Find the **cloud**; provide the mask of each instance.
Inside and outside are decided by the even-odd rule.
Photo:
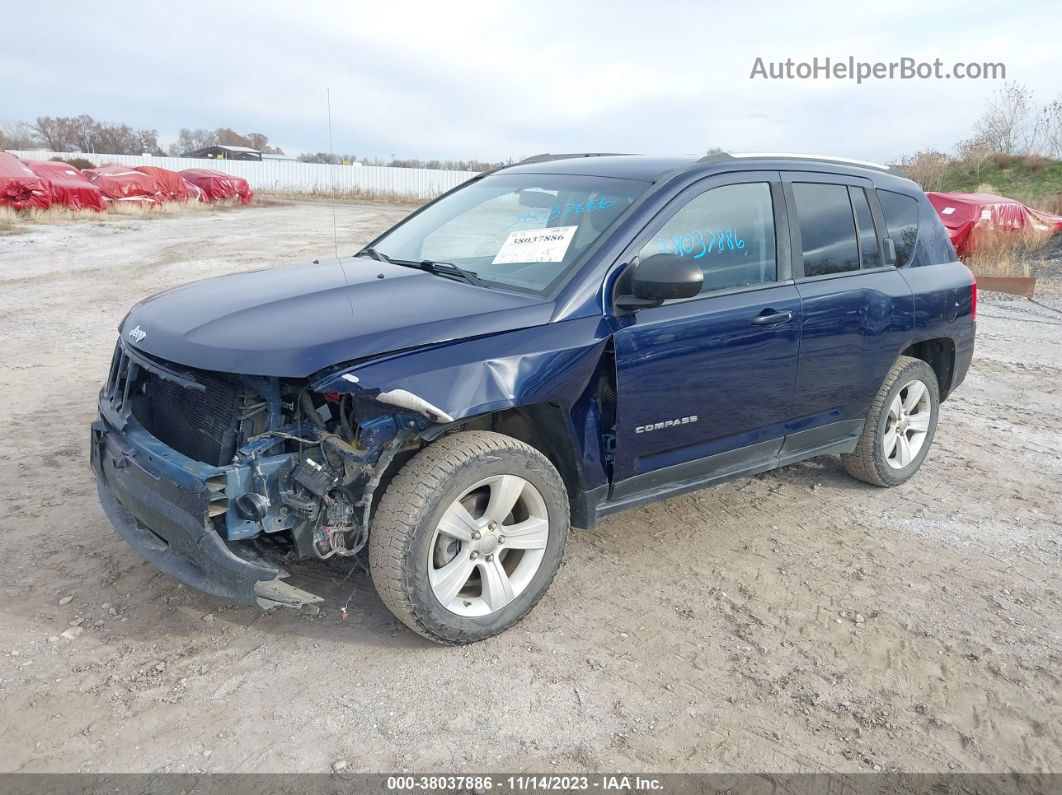
[[[328,148],[325,90],[331,88],[335,150],[374,156],[506,158],[544,151],[590,150],[699,152],[715,145],[737,150],[781,149],[884,159],[918,148],[946,148],[968,134],[986,99],[1001,84],[990,81],[887,81],[864,84],[826,80],[765,81],[748,79],[754,60],[810,59],[815,56],[890,61],[906,56],[929,60],[1005,62],[1008,78],[1030,85],[1043,102],[1058,94],[1061,62],[1050,3],[980,10],[957,3],[898,2],[864,11],[848,2],[733,4],[658,2],[577,3],[542,0],[530,3],[238,3],[173,5],[114,2],[87,15],[73,2],[27,5],[0,30],[0,80],[4,95],[0,116],[15,118],[85,113],[174,135],[180,127],[228,127],[264,133],[288,151],[320,151]]]

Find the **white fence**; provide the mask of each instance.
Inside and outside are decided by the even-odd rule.
[[[82,158],[97,165],[112,164],[131,166],[150,165],[178,171],[191,168],[206,168],[221,171],[244,178],[257,191],[331,194],[333,190],[339,194],[355,192],[385,196],[406,196],[430,199],[475,176],[477,172],[351,165],[347,166],[305,163],[283,160],[243,161],[235,160],[115,155],[84,153],[62,153],[38,150],[10,152],[21,159],[47,160],[54,157],[65,159]]]

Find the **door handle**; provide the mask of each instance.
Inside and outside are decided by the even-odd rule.
[[[793,312],[788,310],[777,312],[770,310],[766,310],[755,317],[751,321],[753,325],[769,325],[790,322],[793,318]]]

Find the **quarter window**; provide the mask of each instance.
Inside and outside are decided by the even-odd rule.
[[[849,187],[850,196],[855,214],[859,241],[859,245],[863,268],[872,268],[881,266],[881,260],[878,241],[873,222],[870,206],[864,189],[857,187]]]
[[[859,258],[852,206],[846,185],[809,183],[793,183],[793,189],[802,243],[804,276],[815,276],[859,270]]]
[[[918,202],[912,197],[889,191],[879,190],[878,195],[888,232],[895,245],[897,256],[896,266],[901,267],[907,264],[913,252],[918,230]]]
[[[710,189],[691,200],[669,219],[639,253],[641,259],[660,253],[674,254],[693,259],[700,267],[704,275],[703,292],[757,284],[775,281],[777,272],[774,214],[769,183],[743,183]]]

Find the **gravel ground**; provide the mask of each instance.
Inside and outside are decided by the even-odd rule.
[[[934,448],[920,474],[898,489],[878,490],[848,478],[835,458],[825,457],[612,517],[593,532],[574,534],[552,590],[527,620],[499,638],[466,648],[439,648],[413,635],[385,611],[365,573],[310,563],[299,570],[331,599],[317,615],[228,606],[179,585],[144,562],[113,532],[98,505],[87,458],[88,428],[120,318],[138,298],[194,278],[327,256],[332,252],[332,212],[326,205],[305,203],[151,220],[110,219],[52,227],[0,238],[2,388],[8,430],[0,441],[0,558],[0,743],[1,771],[326,771],[338,761],[350,770],[907,771],[1062,771],[1060,536],[1062,452],[1062,301],[1054,288],[1036,303],[982,297],[977,354],[967,382],[943,408]],[[346,253],[405,212],[396,206],[340,206],[340,251]],[[342,620],[337,607],[349,599],[350,617]]]

